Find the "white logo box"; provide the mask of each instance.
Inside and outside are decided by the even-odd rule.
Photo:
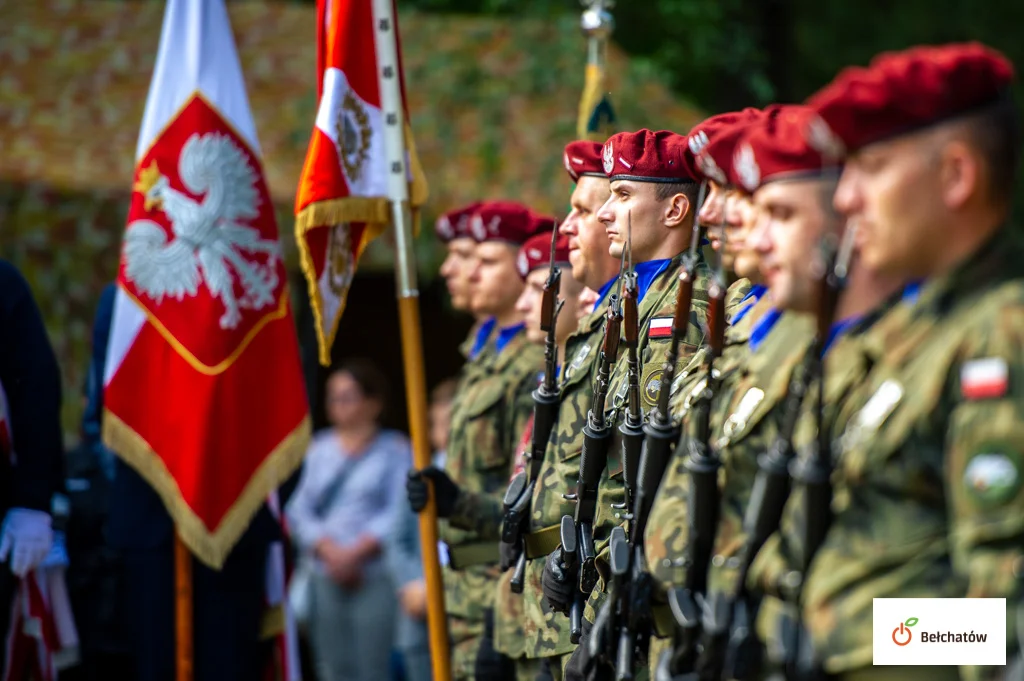
[[[1006,599],[956,598],[874,598],[873,603],[873,665],[1006,665]]]

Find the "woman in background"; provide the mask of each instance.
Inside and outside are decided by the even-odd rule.
[[[386,383],[378,369],[366,361],[353,359],[331,373],[326,386],[327,415],[332,427],[317,434],[310,446],[298,486],[285,511],[302,559],[316,561],[310,583],[309,631],[319,681],[377,681],[388,677],[397,606],[393,583],[382,556],[383,546],[393,530],[396,507],[404,503],[403,480],[412,462],[409,440],[399,432],[380,429],[379,422],[384,408]]]

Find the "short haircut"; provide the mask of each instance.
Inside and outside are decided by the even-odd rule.
[[[1001,204],[1008,204],[1012,201],[1021,155],[1021,127],[1018,108],[1009,94],[996,102],[961,119],[961,123],[970,141],[986,160],[990,170],[991,183],[989,188],[994,201]]]
[[[684,194],[688,199],[690,206],[689,212],[691,217],[696,214],[698,208],[697,203],[700,184],[693,182],[681,183],[657,183],[655,195],[658,201],[664,201],[677,194]]]
[[[435,386],[430,393],[430,405],[442,405],[451,403],[453,401],[457,391],[457,380],[453,378],[447,378]]]
[[[353,378],[365,398],[379,401],[382,406],[386,404],[388,395],[388,382],[385,376],[374,362],[365,358],[352,358],[344,361],[331,371],[329,378],[342,373],[347,374]]]

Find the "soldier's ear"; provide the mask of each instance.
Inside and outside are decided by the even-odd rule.
[[[664,219],[665,225],[671,228],[679,227],[684,224],[691,208],[691,203],[688,197],[682,193],[677,193],[670,197],[666,204]]]
[[[980,188],[982,159],[976,151],[960,140],[952,140],[945,144],[940,154],[939,166],[942,197],[946,207],[951,210],[958,210],[973,197],[977,195]]]

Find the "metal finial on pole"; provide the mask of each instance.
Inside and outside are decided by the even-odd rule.
[[[580,139],[592,139],[603,142],[611,130],[615,117],[609,100],[605,82],[605,70],[607,59],[607,45],[615,27],[614,19],[610,11],[615,5],[614,0],[580,0],[584,10],[581,16],[580,26],[588,41],[588,55],[585,76],[584,91],[580,103],[577,126],[577,133]]]

